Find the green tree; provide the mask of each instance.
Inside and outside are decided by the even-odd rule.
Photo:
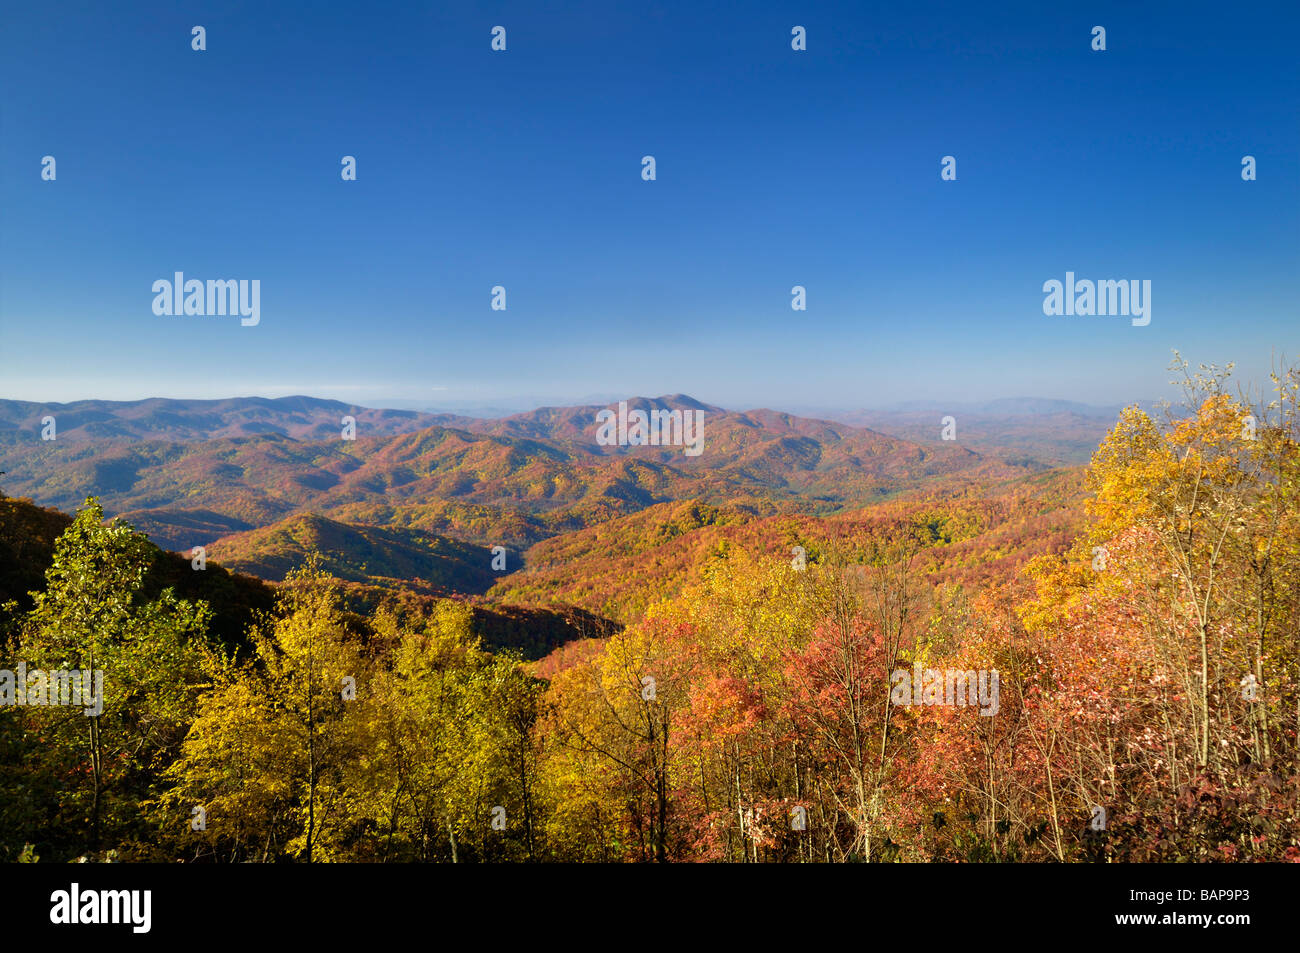
[[[32,753],[34,771],[44,775],[44,790],[64,830],[85,830],[66,846],[99,850],[111,823],[117,840],[138,824],[137,800],[148,794],[160,771],[176,754],[193,703],[210,612],[204,604],[180,601],[167,589],[154,601],[142,602],[138,595],[154,551],[147,540],[122,521],[104,524],[102,507],[91,497],[56,544],[44,592],[34,593],[35,605],[22,622],[19,657],[33,670],[79,670],[102,674],[102,709],[88,717],[85,706],[24,706],[16,714],[39,740]]]

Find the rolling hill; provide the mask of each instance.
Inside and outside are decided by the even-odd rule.
[[[376,435],[404,433],[436,422],[434,415],[405,410],[374,409],[303,396],[277,398],[246,397],[217,400],[182,400],[159,398],[135,401],[86,400],[67,403],[39,403],[0,399],[0,439],[40,431],[44,416],[55,416],[58,440],[75,443],[134,442],[145,441],[188,442],[269,434],[276,434],[301,440],[325,440],[339,435],[343,416],[354,416],[359,429]]]
[[[1015,578],[1017,568],[1036,556],[1065,549],[1082,523],[1082,469],[1067,468],[984,488],[972,487],[914,495],[826,516],[787,514],[762,516],[742,506],[715,507],[693,501],[660,504],[631,515],[535,544],[525,554],[524,569],[501,578],[488,597],[506,604],[544,605],[550,600],[579,607],[625,623],[640,617],[651,603],[674,594],[732,545],[788,559],[794,545],[803,545],[812,560],[833,547],[854,559],[870,559],[873,542],[907,529],[922,543],[913,564],[934,583],[955,582],[976,586]]]
[[[346,524],[315,515],[298,515],[266,527],[221,538],[208,547],[208,554],[228,568],[278,582],[304,563],[309,553],[315,552],[321,557],[322,567],[340,580],[384,584],[432,595],[485,593],[497,580],[497,574],[490,570],[491,550],[419,531]]]
[[[495,421],[472,421],[465,429],[436,425],[401,433],[370,433],[359,416],[357,439],[313,439],[322,423],[308,425],[345,407],[329,401],[287,405],[264,433],[231,436],[228,431],[267,411],[265,405],[209,408],[207,418],[183,407],[171,436],[213,433],[206,439],[125,439],[104,420],[93,421],[115,435],[96,439],[87,421],[74,428],[79,438],[42,441],[37,430],[21,428],[0,432],[0,469],[7,470],[5,489],[69,511],[90,495],[98,495],[111,515],[124,515],[165,548],[183,550],[309,513],[348,523],[418,530],[483,546],[522,547],[663,503],[691,499],[718,505],[736,502],[778,512],[828,513],[950,481],[1008,479],[1030,470],[981,456],[957,443],[926,446],[861,428],[771,411],[730,412],[678,397],[629,400],[631,407],[705,410],[705,452],[694,458],[672,447],[601,447],[594,442],[597,406],[544,409]],[[171,419],[157,401],[144,419]],[[131,404],[126,421],[136,421],[141,407]]]
[[[211,608],[210,636],[230,650],[248,649],[248,627],[275,608],[278,585],[209,559],[203,571],[196,571],[187,557],[154,548],[150,567],[140,592],[143,599],[155,599],[163,589],[171,589],[179,598],[205,601]],[[607,635],[619,628],[618,624],[577,607],[556,604],[540,607],[472,603],[474,633],[492,651],[509,650],[534,661],[567,643]],[[68,514],[0,494],[0,606],[13,601],[20,612],[32,608],[31,592],[44,589],[46,572],[52,561],[56,541],[72,521]],[[331,527],[323,521],[299,520],[297,544],[311,541],[311,533],[320,533],[317,541],[328,546],[351,541],[355,534],[371,541],[376,551],[394,558],[389,568],[401,568],[403,557],[445,562],[444,577],[449,583],[461,580],[454,557],[469,555],[453,543],[387,533],[369,528]],[[348,558],[342,558],[328,567],[344,574],[339,583],[347,607],[368,617],[380,604],[426,608],[447,594],[426,583],[394,585],[386,578],[351,581],[356,575]],[[474,577],[475,567],[468,563],[462,571],[472,586],[482,589],[487,577]],[[266,568],[271,575],[281,570],[280,564],[272,554]],[[0,648],[8,634],[0,627]],[[280,527],[280,532],[291,533],[295,527]]]

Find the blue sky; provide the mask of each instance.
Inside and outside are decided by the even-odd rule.
[[[309,394],[380,406],[683,392],[726,406],[872,406],[907,400],[974,401],[1022,394],[1111,403],[1164,395],[1171,348],[1257,376],[1279,352],[1295,358],[1300,262],[1300,9],[1297,5],[1075,4],[654,3],[245,3],[7,4],[0,39],[0,397],[35,400]],[[1122,317],[1044,317],[1042,283],[1070,270],[1082,278],[1151,279],[1152,323],[1139,329]],[[260,279],[261,321],[153,314],[151,283],[178,270],[191,277]],[[340,180],[341,156],[357,157],[357,182]],[[790,288],[807,287],[808,311],[792,312]],[[957,157],[957,181],[939,180],[943,155]],[[790,50],[793,25],[807,27],[807,52]],[[507,311],[489,309],[492,286],[507,287]],[[490,29],[506,26],[508,51],[492,52]],[[1241,181],[1241,157],[1257,158],[1258,181]],[[658,180],[642,182],[640,158],[655,155]],[[1107,51],[1090,50],[1092,26],[1107,28]],[[207,28],[207,51],[190,50],[193,25]],[[42,156],[57,158],[57,181],[41,181]]]

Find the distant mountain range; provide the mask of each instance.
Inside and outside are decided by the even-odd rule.
[[[1109,406],[1093,405],[1064,400],[1032,397],[1015,397],[972,403],[945,403],[931,400],[902,402],[871,411],[864,411],[884,414],[926,412],[977,414],[982,416],[999,417],[1051,416],[1065,414],[1112,421],[1122,408],[1118,405]]]
[[[1036,398],[1010,398],[969,405],[946,405],[935,402],[910,402],[879,410],[825,411],[826,418],[924,444],[940,441],[943,417],[950,416],[955,420],[958,442],[980,453],[999,456],[1003,459],[1057,465],[1085,463],[1118,416],[1121,407],[1100,407],[1067,401]]]
[[[390,436],[439,426],[496,436],[511,436],[592,444],[594,412],[610,404],[546,407],[508,415],[488,416],[479,409],[467,414],[400,409],[379,409],[303,396],[276,398],[245,397],[219,400],[178,400],[159,398],[126,402],[87,400],[63,404],[0,400],[0,434],[39,433],[44,416],[55,415],[59,439],[75,442],[149,441],[186,442],[276,434],[299,440],[329,440],[338,435],[344,415],[355,418],[359,435]],[[875,409],[807,407],[784,417],[834,422],[923,443],[938,442],[942,417],[951,414],[959,420],[959,443],[988,454],[1009,449],[1033,451],[1036,458],[1052,464],[1086,462],[1087,454],[1116,418],[1121,407],[1091,405],[1062,400],[1026,397],[967,404],[946,404],[935,401],[910,401]],[[681,394],[630,402],[637,407],[690,407],[721,415],[728,412]],[[780,411],[754,410],[750,414],[769,415]]]
[[[310,398],[204,401],[82,402],[71,406],[0,403],[0,469],[6,470],[3,490],[70,511],[91,493],[101,497],[108,512],[128,517],[163,547],[182,550],[310,512],[341,522],[417,530],[482,545],[522,546],[664,502],[693,499],[822,512],[874,501],[942,479],[995,480],[1036,468],[1032,461],[1013,464],[969,450],[959,441],[926,446],[864,428],[770,411],[733,412],[678,396],[628,401],[631,409],[703,409],[706,452],[690,458],[678,447],[601,447],[594,442],[597,407],[546,408],[495,420],[371,410]],[[356,440],[340,439],[343,416],[356,417]],[[41,440],[41,418],[55,417],[56,439]]]
[[[979,511],[987,529],[1047,512],[1073,513],[1065,498],[1022,507],[1074,472],[1048,473],[1053,466],[1087,459],[1113,419],[1111,409],[1032,399],[1001,401],[963,409],[913,404],[886,411],[841,411],[835,420],[768,410],[732,411],[680,395],[627,400],[628,411],[702,411],[705,452],[689,457],[680,446],[601,446],[596,441],[597,415],[605,405],[548,407],[497,418],[367,408],[308,397],[41,404],[0,400],[0,491],[72,513],[90,494],[99,497],[110,515],[124,516],[162,548],[181,552],[202,545],[219,565],[276,582],[316,551],[336,578],[364,589],[400,589],[431,598],[448,594],[538,604],[561,601],[620,619],[696,571],[712,547],[742,541],[778,550],[789,537],[840,535],[846,526],[871,526],[888,501],[946,499],[949,511],[976,497],[1004,499]],[[996,544],[999,559],[1050,544],[1066,516],[1039,525],[1040,543]],[[941,419],[949,412],[956,420],[957,440],[940,440]],[[493,546],[506,549],[505,570],[491,568]],[[55,440],[42,440],[43,418],[55,417]],[[355,420],[355,439],[343,439],[344,417]]]
[[[406,410],[371,409],[329,400],[297,396],[280,398],[243,397],[218,400],[178,400],[159,398],[125,402],[97,400],[45,404],[0,399],[0,438],[30,432],[39,435],[43,416],[55,416],[58,440],[76,443],[84,442],[147,441],[186,442],[280,434],[298,440],[324,440],[339,435],[342,416],[352,415],[363,432],[372,435],[393,435],[432,425],[433,415]]]

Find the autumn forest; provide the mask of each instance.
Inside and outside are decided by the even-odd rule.
[[[1254,399],[1224,369],[1177,364],[1184,400],[1166,409],[1131,406],[1103,424],[1089,462],[1074,465],[1064,444],[1027,458],[1007,432],[978,443],[922,443],[853,424],[707,407],[704,452],[696,461],[661,447],[593,447],[590,407],[486,420],[364,417],[355,444],[328,437],[309,407],[273,408],[249,428],[222,407],[224,432],[179,433],[178,411],[164,425],[66,412],[56,447],[6,436],[0,533],[0,858],[11,861],[356,862],[723,862],[1300,861],[1300,642],[1300,367],[1282,368]],[[67,704],[36,672],[103,672],[97,714]],[[704,406],[669,397],[646,406]]]

